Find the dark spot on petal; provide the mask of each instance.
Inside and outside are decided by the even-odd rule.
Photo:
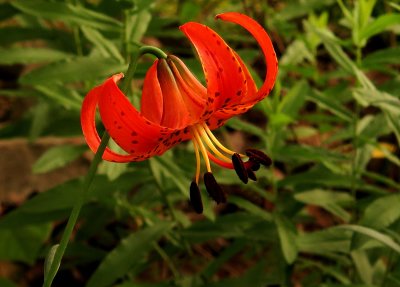
[[[136,140],[131,141],[132,144],[137,144],[139,142]]]
[[[237,96],[241,96],[242,92],[242,90],[238,90],[236,93]]]

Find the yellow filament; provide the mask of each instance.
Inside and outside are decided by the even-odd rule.
[[[213,134],[206,124],[204,122],[202,125],[203,128],[207,133],[210,139],[222,150],[227,153],[231,155],[235,154],[237,152],[232,151],[227,148],[221,143],[219,141]],[[240,157],[245,157],[245,155],[239,153]]]
[[[197,185],[199,181],[200,171],[200,158],[199,149],[197,143],[195,139],[193,139],[193,143],[195,152],[196,160],[196,170],[195,179]]]
[[[221,159],[227,162],[231,162],[231,159],[230,159],[224,155],[215,147],[213,143],[208,136],[205,130],[200,125],[196,125],[195,127],[201,136],[201,137],[205,142],[210,149]]]
[[[194,136],[194,140],[198,146],[202,154],[205,161],[206,167],[208,172],[211,172],[211,168],[210,161],[208,157],[207,152],[203,144],[199,135],[195,128],[192,128],[191,131]]]

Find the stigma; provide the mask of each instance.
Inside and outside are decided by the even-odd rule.
[[[238,177],[243,183],[247,184],[249,180],[257,181],[255,173],[262,165],[268,167],[272,164],[271,158],[261,151],[256,149],[250,148],[245,150],[245,154],[238,153],[227,148],[217,139],[209,128],[205,123],[199,123],[189,127],[196,158],[196,170],[194,178],[190,186],[190,201],[195,211],[199,214],[203,212],[203,205],[199,185],[201,173],[201,159],[204,160],[206,171],[202,177],[208,195],[218,204],[226,202],[226,194],[222,188],[217,182],[212,172],[211,163],[212,162],[222,167],[235,170]]]

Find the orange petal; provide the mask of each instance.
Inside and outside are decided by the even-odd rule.
[[[141,101],[141,113],[145,118],[154,123],[160,124],[162,116],[163,106],[163,98],[161,88],[157,76],[157,65],[158,61],[157,59],[150,68],[146,74],[143,85]]]
[[[91,150],[95,153],[99,146],[101,141],[99,136],[95,125],[95,121],[96,109],[99,97],[103,90],[103,86],[98,86],[91,90],[86,96],[83,102],[81,113],[81,124],[84,136],[87,143]],[[121,155],[114,152],[107,147],[103,155],[103,159],[105,160],[117,162],[128,162],[137,160],[137,155]]]
[[[163,127],[150,121],[142,116],[119,89],[116,83],[122,78],[123,74],[118,74],[107,80],[102,86],[102,90],[99,96],[98,104],[102,121],[106,129],[117,144],[132,156],[136,156],[136,160],[141,160],[152,156],[161,154],[174,145],[186,138],[180,130]]]
[[[204,111],[207,97],[207,91],[205,87],[197,80],[180,59],[176,57],[171,55],[167,61],[170,68],[173,73],[175,79],[182,97],[189,112],[190,116],[190,122],[191,124],[199,122],[201,116]]]
[[[247,92],[245,83],[245,76],[242,67],[230,47],[225,43],[223,39],[212,30],[206,26],[194,22],[190,22],[181,26],[180,28],[192,43],[198,54],[202,64],[207,83],[208,98],[207,102],[209,106],[206,111],[208,114],[224,106],[235,103],[240,102]]]
[[[255,39],[256,39],[262,50],[265,58],[267,74],[266,72],[265,80],[263,84],[257,93],[254,98],[248,99],[254,104],[264,98],[269,94],[273,87],[275,82],[278,70],[278,64],[274,48],[270,39],[268,35],[261,25],[259,25],[256,21],[245,15],[238,13],[234,12],[230,12],[217,15],[216,18],[235,23],[240,25],[251,33]]]
[[[157,74],[162,93],[163,99],[163,111],[161,121],[161,125],[175,129],[187,126],[189,122],[190,116],[188,109],[182,96],[173,74],[165,59],[160,59],[157,64]]]

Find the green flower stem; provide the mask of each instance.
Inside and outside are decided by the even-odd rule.
[[[138,61],[140,57],[141,56],[147,53],[155,56],[158,58],[167,58],[167,55],[161,50],[155,47],[151,46],[142,46],[134,52],[129,66],[125,76],[125,79],[122,85],[122,89],[121,89],[126,96],[127,94],[130,89],[131,79],[132,79],[136,69]]]
[[[69,218],[60,242],[54,254],[54,257],[49,259],[50,266],[45,274],[43,287],[50,287],[58,271],[62,259],[68,244],[70,238],[80,213],[80,211],[87,197],[94,178],[97,172],[98,166],[102,159],[102,156],[108,144],[110,137],[108,133],[104,132],[99,146],[92,161],[87,174],[83,182],[82,191],[79,195],[74,205]],[[156,47],[144,46],[139,48],[137,53],[133,56],[128,68],[124,82],[121,90],[125,94],[127,94],[129,90],[131,81],[135,72],[138,60],[140,56],[146,53],[150,53],[159,58],[165,58],[168,56],[162,51]]]
[[[79,195],[74,205],[62,237],[58,247],[55,253],[49,269],[49,272],[46,274],[43,286],[46,287],[50,287],[54,278],[56,275],[61,261],[68,244],[70,237],[72,233],[77,220],[79,216],[80,211],[84,203],[91,185],[94,177],[97,171],[98,166],[101,161],[103,153],[106,148],[110,137],[106,131],[103,135],[100,145],[91,164],[87,175],[84,180],[82,191]]]

